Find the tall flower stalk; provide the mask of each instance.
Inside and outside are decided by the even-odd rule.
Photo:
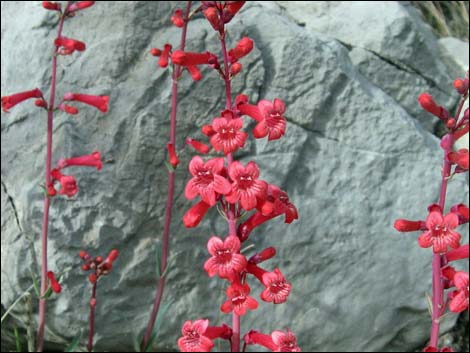
[[[67,1],[62,9],[61,3],[45,1],[42,4],[44,9],[56,12],[59,17],[57,33],[54,43],[54,51],[52,57],[50,95],[47,101],[41,90],[37,89],[8,96],[3,96],[1,100],[3,110],[7,112],[14,106],[28,99],[35,98],[35,106],[47,111],[46,156],[45,167],[45,182],[44,187],[45,191],[41,241],[41,281],[39,297],[38,329],[37,338],[37,351],[42,351],[44,343],[44,336],[46,321],[46,304],[51,291],[59,293],[59,285],[52,272],[48,270],[48,251],[49,215],[52,198],[59,194],[69,197],[74,197],[79,190],[74,176],[61,173],[65,168],[73,166],[86,166],[101,169],[101,156],[98,151],[92,155],[60,160],[56,168],[52,169],[53,157],[53,126],[55,113],[60,110],[68,114],[76,115],[79,109],[66,103],[70,101],[77,101],[94,106],[104,112],[108,109],[108,97],[69,93],[65,94],[61,102],[56,104],[58,58],[62,56],[71,55],[77,52],[83,52],[87,46],[81,41],[63,36],[63,31],[65,22],[75,16],[77,12],[94,5],[94,1]],[[59,191],[55,188],[59,186]]]
[[[175,169],[179,161],[175,151],[176,141],[178,97],[178,81],[182,74],[182,67],[177,64],[173,65],[171,99],[170,127],[168,144],[169,158],[167,193],[165,212],[164,228],[163,233],[159,276],[157,280],[157,287],[153,305],[141,344],[141,350],[146,351],[150,343],[156,319],[157,319],[162,300],[165,287],[165,276],[168,263],[170,236],[170,231],[174,199],[175,179]],[[179,50],[184,51],[186,43],[187,28],[190,16],[192,1],[188,1],[184,15],[182,9],[177,9],[171,18],[174,25],[182,29]],[[152,55],[160,57],[159,64],[162,67],[166,67],[172,46],[167,43],[162,51],[155,48],[151,50]]]
[[[468,97],[469,81],[468,76],[454,80],[454,87],[461,96],[460,102],[453,117],[447,110],[436,103],[431,95],[424,93],[418,99],[421,106],[427,111],[443,121],[447,128],[447,133],[442,139],[440,144],[443,151],[442,174],[438,204],[429,205],[427,220],[412,221],[404,219],[395,220],[395,228],[401,232],[423,231],[418,240],[418,244],[424,248],[433,248],[432,269],[432,295],[430,299],[431,324],[429,345],[423,351],[449,351],[448,347],[439,348],[440,323],[448,307],[451,312],[460,312],[468,309],[468,272],[456,271],[449,262],[469,258],[468,245],[461,246],[461,235],[455,230],[458,226],[469,222],[469,207],[463,204],[454,205],[448,214],[444,214],[448,185],[449,180],[457,174],[468,173],[469,165],[469,154],[467,149],[453,150],[456,141],[469,132],[469,113],[467,108],[462,117],[463,106]],[[454,289],[446,294],[445,289]]]

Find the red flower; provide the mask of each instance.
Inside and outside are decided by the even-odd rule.
[[[455,213],[458,215],[459,219],[459,224],[464,224],[469,222],[470,215],[469,214],[469,207],[463,204],[460,204],[456,205],[451,208],[451,212]]]
[[[91,154],[78,157],[75,157],[67,159],[63,159],[59,160],[58,165],[58,169],[62,169],[73,166],[82,166],[93,167],[97,169],[97,170],[101,170],[102,168],[101,154],[97,150]]]
[[[275,331],[270,335],[266,335],[252,330],[245,335],[244,338],[245,343],[251,345],[257,344],[262,346],[274,352],[299,352],[302,350],[298,347],[296,338],[294,334],[288,329],[286,333],[282,331]]]
[[[273,247],[269,247],[254,255],[249,259],[249,263],[255,265],[268,260],[272,258],[276,255],[276,249]]]
[[[213,341],[204,334],[208,328],[209,324],[209,320],[196,320],[193,324],[190,320],[185,322],[182,328],[182,335],[184,336],[178,339],[178,345],[179,349],[183,352],[210,352],[214,345]]]
[[[111,269],[115,260],[117,259],[119,255],[119,251],[115,249],[112,249],[106,259],[101,264],[101,261],[99,261],[100,265],[100,270],[103,271],[103,274],[108,274]]]
[[[453,230],[459,225],[458,216],[454,213],[449,213],[443,216],[441,211],[431,211],[426,220],[427,231],[420,235],[418,242],[421,247],[426,248],[433,246],[434,253],[441,253],[446,252],[449,246],[453,248],[458,248],[460,244],[461,235]]]
[[[210,60],[212,56],[209,52],[203,53],[187,52],[179,50],[175,50],[171,55],[171,59],[173,63],[181,66],[193,66],[205,64],[209,64],[209,60]]]
[[[444,347],[440,349],[440,350],[435,347],[429,346],[427,346],[421,351],[426,352],[453,352],[453,349],[449,347]]]
[[[193,228],[197,226],[201,221],[210,207],[210,205],[201,200],[201,201],[196,204],[187,211],[183,217],[183,221],[184,225],[188,228]]]
[[[229,56],[229,60],[232,64],[236,62],[241,58],[247,55],[252,51],[253,47],[253,40],[247,37],[243,37],[237,44],[235,48],[231,49],[228,54]]]
[[[62,49],[58,52],[62,55],[69,55],[76,51],[81,51],[79,52],[85,51],[86,47],[85,43],[78,40],[73,39],[65,37],[60,37],[55,39],[54,44],[58,47],[62,47]]]
[[[230,13],[232,16],[232,17],[236,15],[240,10],[246,2],[247,1],[227,1],[225,7],[226,11]]]
[[[236,97],[239,102],[237,107],[241,114],[247,115],[258,121],[258,123],[253,131],[254,138],[262,138],[268,135],[268,140],[273,140],[278,139],[285,134],[286,126],[286,120],[283,115],[285,111],[285,105],[283,101],[279,99],[276,99],[272,102],[266,100],[262,100],[255,106],[244,102],[241,97],[246,97],[244,96]]]
[[[451,250],[446,254],[446,258],[448,262],[456,261],[459,260],[464,259],[468,259],[469,257],[469,244],[465,244],[467,245],[463,245],[456,249]]]
[[[298,219],[298,213],[295,205],[290,202],[288,195],[285,191],[282,190],[277,186],[269,183],[268,188],[267,197],[265,201],[259,208],[263,215],[276,217],[276,216],[284,214],[285,216],[285,223],[289,224]]]
[[[57,11],[61,11],[61,4],[54,2],[47,1],[43,1],[42,4],[43,8],[47,9],[48,10]]]
[[[237,236],[230,235],[224,240],[218,237],[214,236],[209,239],[207,246],[207,248],[212,257],[205,262],[204,268],[210,277],[214,277],[217,273],[222,278],[231,279],[235,273],[239,273],[246,267],[247,263],[245,256],[239,254],[241,243]]]
[[[61,189],[59,190],[59,194],[69,196],[67,197],[72,197],[77,194],[78,190],[78,188],[74,176],[70,176],[64,175],[57,169],[53,169],[51,172],[51,177],[52,177],[54,181],[58,181],[61,185]]]
[[[209,153],[210,149],[210,147],[203,143],[188,137],[186,140],[186,144],[191,146],[197,151],[203,154],[205,154]]]
[[[74,2],[68,9],[68,12],[73,12],[85,9],[94,5],[95,1],[76,1],[78,2]]]
[[[272,302],[275,304],[280,304],[286,302],[287,298],[290,293],[292,288],[291,284],[287,281],[279,269],[276,269],[272,272],[268,272],[254,264],[249,263],[247,267],[247,271],[257,277],[260,282],[265,286],[265,290],[261,293],[261,299],[266,302]]]
[[[176,153],[174,144],[168,142],[167,147],[169,155],[169,161],[170,165],[174,168],[176,168],[179,163],[180,162]]]
[[[220,20],[218,12],[214,7],[209,7],[203,11],[203,13],[206,18],[214,29],[218,31],[222,30],[223,23]]]
[[[241,206],[246,210],[251,210],[257,206],[257,199],[263,200],[266,198],[267,188],[267,183],[261,180],[258,180],[259,174],[259,169],[255,162],[250,162],[244,167],[240,162],[236,161],[231,164],[228,172],[231,179],[233,180],[232,187],[230,194],[226,196],[226,200],[231,203],[237,203],[240,199]]]
[[[62,289],[60,284],[57,280],[54,273],[51,271],[50,270],[47,274],[47,276],[49,280],[52,291],[56,293],[60,293]]]
[[[194,81],[198,81],[202,79],[202,76],[201,72],[197,66],[187,66],[186,68],[188,72],[189,72],[191,76]]]
[[[456,152],[449,152],[447,155],[448,160],[452,163],[457,165],[461,172],[470,170],[469,169],[469,153],[468,149],[461,149]]]
[[[243,284],[233,282],[228,288],[226,292],[228,299],[221,307],[221,311],[227,314],[233,311],[235,314],[240,316],[245,315],[247,310],[256,310],[258,307],[258,302],[253,298],[249,296],[250,292],[250,288],[247,283]]]
[[[8,112],[11,108],[20,103],[26,100],[33,98],[42,98],[43,96],[42,92],[38,89],[36,87],[36,89],[28,91],[17,93],[9,96],[5,96],[1,97],[1,101],[2,109],[4,112]]]
[[[235,152],[239,148],[244,147],[245,142],[248,136],[249,135],[241,130],[243,126],[243,120],[240,118],[231,119],[224,117],[215,118],[212,123],[213,130],[215,131],[210,140],[211,144],[216,151],[222,152],[227,155],[227,154]]]
[[[418,100],[423,109],[441,119],[446,119],[450,116],[447,110],[440,106],[438,106],[431,95],[427,93],[423,93],[419,96]]]
[[[453,312],[458,313],[463,311],[469,308],[469,274],[462,271],[460,271],[455,273],[453,280],[455,287],[458,289],[452,293],[452,298],[449,304],[449,309]]]
[[[211,206],[215,205],[216,201],[216,193],[224,195],[230,192],[231,187],[229,182],[227,179],[220,175],[224,168],[224,158],[214,158],[205,163],[200,156],[194,156],[189,165],[189,170],[194,177],[186,184],[185,193],[186,198],[191,200],[199,194],[204,202],[205,202]]]
[[[65,94],[63,99],[67,101],[76,101],[93,106],[103,112],[107,112],[108,108],[109,98],[109,96],[101,96],[82,94],[70,93],[66,93],[68,94]]]
[[[170,19],[171,19],[171,21],[175,26],[180,28],[184,26],[185,21],[183,18],[183,11],[180,9],[176,9]]]

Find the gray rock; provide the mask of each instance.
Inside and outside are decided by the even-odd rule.
[[[247,93],[251,100],[281,98],[287,103],[288,127],[286,137],[271,143],[257,140],[237,155],[245,162],[253,159],[260,165],[262,178],[287,190],[299,210],[300,220],[288,226],[278,219],[256,230],[249,242],[256,244],[256,249],[274,245],[280,254],[264,266],[270,269],[279,267],[294,285],[287,304],[276,306],[261,304],[259,310],[242,318],[242,330],[257,329],[265,332],[290,326],[305,351],[405,351],[425,343],[428,335],[429,320],[424,292],[430,290],[431,251],[418,248],[415,235],[397,234],[391,224],[398,217],[423,218],[428,204],[436,201],[439,186],[441,153],[438,140],[419,124],[411,110],[414,90],[406,88],[418,82],[420,89],[427,86],[423,77],[433,77],[452,102],[451,80],[428,42],[413,41],[423,25],[397,2],[392,4],[381,24],[364,16],[368,5],[362,4],[362,12],[333,5],[302,5],[301,11],[313,17],[304,27],[292,19],[294,7],[287,8],[290,16],[274,2],[251,2],[230,25],[231,45],[244,34],[255,40],[256,50],[243,61],[245,70],[234,82],[234,92]],[[61,60],[59,96],[68,90],[111,95],[110,112],[104,116],[85,106],[78,117],[56,116],[54,153],[57,158],[100,150],[108,162],[101,172],[74,169],[81,191],[73,202],[58,197],[52,204],[49,251],[51,270],[74,268],[63,276],[64,291],[48,304],[47,344],[63,345],[87,327],[89,284],[80,269],[79,249],[86,249],[95,254],[106,254],[112,247],[122,250],[113,272],[98,285],[96,350],[129,350],[145,326],[155,290],[155,253],[162,232],[166,183],[165,146],[167,137],[170,93],[169,72],[155,67],[155,59],[148,55],[149,47],[178,42],[179,30],[168,25],[173,2],[102,2],[66,23],[65,35],[86,41],[88,48],[83,54]],[[2,286],[2,306],[6,308],[31,284],[30,268],[36,269],[33,253],[38,253],[42,210],[42,178],[45,149],[45,116],[27,103],[1,118]],[[214,325],[231,321],[217,309],[224,299],[222,281],[208,278],[201,266],[208,256],[204,245],[211,234],[226,235],[226,224],[212,209],[199,228],[187,231],[179,220],[191,204],[181,194],[189,175],[185,167],[193,154],[186,150],[177,173],[176,201],[172,232],[172,253],[175,259],[169,277],[164,301],[172,303],[159,333],[158,347],[163,350],[175,350],[182,322],[207,316]],[[37,87],[46,88],[49,82],[49,61],[47,47],[54,37],[54,17],[31,2],[3,2],[2,7],[1,94]],[[223,109],[223,83],[206,70],[202,82],[194,83],[187,76],[180,82],[179,146],[187,136],[202,139],[198,129]],[[218,53],[217,36],[202,18],[190,22],[189,50],[208,49]],[[382,59],[372,52],[420,71],[420,75],[388,67],[383,72],[392,82],[385,84],[382,76],[372,80],[372,70]],[[449,189],[449,205],[468,199],[468,186],[463,178],[455,178]],[[364,22],[370,31],[359,43],[348,43],[346,29],[359,29]],[[344,26],[322,30],[327,18],[340,19],[344,15]],[[24,320],[25,308],[18,304],[14,312],[18,320]],[[261,287],[253,283],[253,294],[258,297]],[[415,28],[407,42],[402,33]],[[352,51],[331,36],[354,46]],[[452,317],[444,323],[447,329],[456,321]],[[324,19],[310,6],[318,6]]]
[[[454,76],[459,77],[463,76],[462,72],[468,71],[469,67],[469,43],[453,37],[447,37],[439,39],[438,43],[440,51],[445,62],[450,69]]]

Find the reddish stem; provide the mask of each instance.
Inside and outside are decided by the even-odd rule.
[[[48,288],[48,282],[47,278],[48,266],[47,246],[48,242],[48,233],[50,202],[50,197],[46,194],[44,201],[43,222],[42,226],[41,247],[42,261],[41,266],[41,283],[39,304],[37,344],[37,351],[42,353],[44,338],[46,315],[46,300],[44,297]],[[51,182],[52,155],[53,137],[53,121],[56,90],[57,74],[57,63],[58,47],[56,46],[52,60],[51,89],[48,111],[47,128],[46,157],[45,174],[45,183],[46,191]],[[67,2],[66,9],[60,18],[57,37],[61,37],[64,23],[66,17],[65,14],[71,2]]]
[[[231,109],[232,107],[231,86],[229,68],[229,61],[225,38],[225,30],[220,38],[222,49],[224,61],[224,77],[226,97],[226,109]],[[240,352],[240,316],[233,312],[232,317],[232,328],[231,351],[234,352]],[[235,205],[231,205],[228,210],[227,219],[228,219],[229,235],[237,236],[237,222],[235,209]],[[233,156],[230,152],[227,156],[228,169],[230,166],[233,162]]]
[[[92,292],[90,303],[89,329],[88,344],[87,346],[88,352],[92,352],[93,348],[94,328],[95,316],[96,296],[97,282],[93,283]]]
[[[169,250],[170,232],[171,223],[174,198],[175,176],[174,171],[169,171],[168,176],[168,190],[165,215],[164,230],[162,242],[161,273],[157,283],[157,289],[151,313],[141,345],[141,350],[144,351],[146,350],[150,341],[163,296],[163,292],[165,287],[165,271],[167,267]],[[172,79],[172,92],[171,105],[170,124],[169,143],[175,145],[176,135],[177,112],[178,100],[178,80],[182,71],[181,66],[175,64]],[[184,24],[182,30],[180,46],[180,50],[184,51],[186,41],[187,27],[192,1],[188,1],[185,16]]]

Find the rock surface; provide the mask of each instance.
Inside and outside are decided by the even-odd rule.
[[[416,106],[418,93],[429,90],[443,104],[453,106],[458,98],[451,88],[452,78],[438,53],[437,40],[412,9],[398,2],[363,3],[251,2],[229,26],[232,45],[244,34],[254,39],[257,48],[244,62],[244,71],[234,82],[234,91],[248,94],[251,100],[281,98],[287,103],[288,129],[284,139],[270,143],[256,140],[237,156],[244,161],[254,160],[260,165],[262,178],[286,189],[299,210],[300,220],[288,226],[277,220],[259,229],[252,237],[257,249],[275,245],[279,255],[265,266],[279,267],[294,285],[288,304],[277,306],[261,305],[261,309],[242,318],[242,331],[254,328],[267,331],[290,326],[305,351],[407,351],[425,343],[429,322],[424,292],[430,290],[430,252],[417,247],[416,235],[397,235],[391,224],[398,217],[423,218],[428,204],[437,201],[441,155],[438,141],[431,133],[435,121]],[[76,170],[80,192],[74,201],[56,198],[52,206],[49,250],[51,269],[59,271],[72,267],[63,277],[63,293],[48,304],[47,342],[61,347],[87,325],[89,286],[79,267],[78,251],[84,248],[97,255],[118,247],[122,253],[112,274],[100,283],[98,295],[96,350],[129,350],[144,328],[154,293],[156,250],[162,232],[166,183],[165,148],[168,125],[170,91],[169,72],[155,67],[155,59],[148,55],[150,47],[179,42],[179,30],[168,25],[174,2],[101,2],[65,25],[65,35],[87,42],[85,53],[61,59],[59,95],[69,91],[111,95],[110,112],[104,116],[84,107],[78,117],[56,115],[54,153],[57,158],[100,150],[107,161],[102,171]],[[7,308],[31,283],[30,270],[37,271],[35,253],[39,253],[42,206],[41,187],[45,149],[45,117],[26,104],[1,117],[1,236],[2,308]],[[184,320],[208,317],[214,325],[228,320],[217,308],[224,299],[220,280],[208,279],[201,265],[208,256],[204,245],[211,234],[225,235],[226,226],[214,210],[196,230],[186,230],[179,220],[191,204],[181,195],[189,173],[182,167],[177,170],[176,209],[173,223],[172,252],[175,259],[169,277],[165,300],[172,303],[159,335],[158,348],[172,351]],[[39,2],[2,2],[1,49],[1,95],[49,84],[48,44],[53,40],[55,17],[40,8]],[[223,83],[207,70],[198,84],[186,77],[180,82],[179,146],[187,136],[201,139],[198,128],[223,109]],[[189,50],[218,52],[217,37],[202,18],[190,22]],[[462,176],[449,187],[449,205],[468,200],[468,186]],[[13,310],[18,320],[24,320],[25,308],[19,305]],[[184,152],[181,165],[186,166],[193,153]],[[455,323],[452,318],[444,322],[447,329]]]

